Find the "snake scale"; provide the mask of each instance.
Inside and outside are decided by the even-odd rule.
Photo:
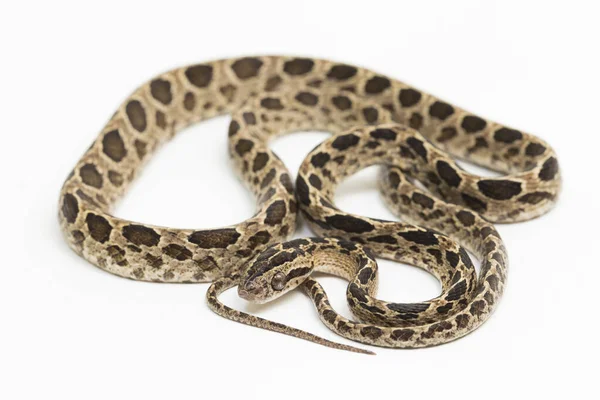
[[[482,118],[403,83],[367,69],[326,60],[277,56],[226,59],[183,67],[165,73],[142,85],[122,103],[65,181],[59,200],[59,222],[69,246],[86,260],[111,273],[136,280],[163,282],[213,282],[206,295],[210,308],[226,318],[317,342],[332,347],[360,352],[368,351],[332,342],[306,332],[231,309],[220,302],[217,295],[237,284],[240,297],[257,302],[270,301],[299,286],[311,297],[323,322],[337,334],[359,342],[385,347],[410,348],[436,345],[459,338],[480,326],[493,312],[505,288],[507,269],[507,252],[492,222],[507,223],[527,220],[545,214],[556,203],[561,181],[556,155],[548,144],[534,136]],[[178,229],[148,225],[117,218],[109,211],[157,148],[189,124],[230,113],[229,151],[234,167],[258,200],[254,216],[236,225],[215,229]],[[442,292],[437,298],[418,303],[394,303],[376,299],[378,274],[375,256],[412,264],[434,274],[441,282]],[[403,222],[387,221],[350,214],[335,207],[333,199],[336,186],[346,177],[374,164],[381,165],[380,189],[386,202]],[[301,166],[295,185],[285,165],[267,145],[275,136],[302,130],[323,130],[334,134],[310,152]],[[322,287],[310,276],[313,271],[331,273],[349,281],[347,296],[350,309],[359,322],[348,320],[333,310]],[[480,177],[463,170],[452,156],[501,173],[500,177]],[[319,237],[286,241],[294,232],[299,212]],[[477,275],[468,251],[481,261],[481,271]]]

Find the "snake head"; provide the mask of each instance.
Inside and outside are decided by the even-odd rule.
[[[301,284],[311,273],[314,267],[312,257],[304,251],[308,241],[303,238],[290,241],[270,246],[257,257],[244,272],[238,290],[238,295],[242,298],[252,302],[262,304],[273,300],[292,290]]]

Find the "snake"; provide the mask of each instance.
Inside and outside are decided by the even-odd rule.
[[[164,73],[139,86],[118,108],[67,177],[59,194],[59,225],[69,246],[87,261],[115,275],[139,281],[192,283],[212,282],[206,296],[209,307],[218,314],[232,320],[306,339],[331,347],[365,353],[369,351],[333,342],[291,327],[231,309],[219,301],[218,294],[237,285],[239,296],[254,302],[267,302],[299,287],[312,299],[322,322],[335,333],[361,343],[394,348],[428,347],[452,341],[473,331],[489,318],[501,298],[506,282],[508,259],[504,244],[493,224],[525,221],[543,215],[556,204],[562,180],[555,151],[540,138],[478,116],[406,84],[366,68],[328,60],[289,56],[247,56],[184,66]],[[175,228],[156,226],[115,217],[111,210],[154,153],[182,129],[195,123],[224,114],[232,116],[228,129],[228,152],[235,170],[256,199],[255,214],[239,224],[213,229]],[[432,273],[442,284],[442,295],[421,303],[395,303],[376,299],[378,275],[376,256],[410,264]],[[385,202],[401,221],[387,221],[351,214],[337,208],[333,199],[336,186],[345,178],[371,165],[382,165],[379,186]],[[271,140],[279,135],[306,130],[328,131],[333,135],[313,149],[302,163],[295,184],[282,160],[268,147]],[[332,309],[324,289],[311,275],[313,271],[333,274],[349,281],[346,300],[357,322],[345,318]],[[318,237],[291,240],[300,213]],[[457,163],[457,158],[497,172],[500,176],[484,177],[470,173]],[[482,263],[477,275],[469,252]]]

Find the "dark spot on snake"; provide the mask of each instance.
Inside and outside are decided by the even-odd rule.
[[[461,329],[465,328],[467,327],[470,320],[470,319],[469,315],[463,314],[461,314],[456,317],[456,319],[457,327]]]
[[[62,212],[64,217],[68,223],[73,223],[76,219],[79,212],[79,208],[77,198],[68,192],[63,198],[62,208]]]
[[[415,191],[412,195],[412,201],[420,205],[425,208],[432,209],[434,204],[434,203],[433,199],[426,195],[416,192]]]
[[[370,136],[374,138],[375,139],[379,139],[388,141],[392,141],[396,139],[397,135],[393,130],[389,129],[382,128],[378,128],[370,132]]]
[[[435,185],[439,185],[441,182],[440,178],[435,173],[431,172],[427,173],[427,180],[431,183]]]
[[[229,137],[233,136],[238,132],[240,128],[240,124],[235,120],[232,120],[229,125],[228,134]]]
[[[330,310],[325,310],[322,314],[323,318],[329,323],[332,324],[335,322],[337,315],[334,311]]]
[[[387,308],[398,313],[405,313],[418,314],[427,310],[431,306],[426,303],[387,303]]]
[[[350,133],[351,134],[340,135],[332,142],[331,146],[336,149],[342,151],[357,145],[359,141],[359,137],[355,135]]]
[[[155,116],[156,125],[160,128],[164,130],[167,126],[167,123],[166,116],[163,112],[159,111],[156,111]]]
[[[447,303],[446,305],[437,307],[436,310],[437,313],[442,314],[447,314],[453,307],[453,303]]]
[[[371,268],[364,268],[359,272],[358,276],[358,280],[359,280],[361,284],[366,285],[368,282],[370,278],[373,271]]]
[[[460,247],[459,252],[459,253],[461,260],[466,267],[469,268],[473,269],[474,267],[472,263],[471,259],[466,251],[463,247]]]
[[[169,81],[160,78],[153,80],[150,84],[150,89],[152,97],[153,97],[161,103],[166,105],[170,104],[172,100],[171,85]]]
[[[417,130],[420,129],[423,123],[423,119],[422,115],[416,112],[411,115],[411,116],[409,120],[409,126],[412,128]]]
[[[346,80],[356,75],[357,69],[354,67],[342,64],[338,64],[333,66],[327,73],[327,78],[340,81]]]
[[[297,268],[293,269],[288,273],[286,277],[286,281],[290,281],[293,279],[304,276],[308,276],[312,271],[312,268],[306,267],[300,267],[302,268]],[[292,253],[293,256],[296,257],[300,254],[297,253]],[[272,260],[276,258],[274,256]]]
[[[508,143],[512,143],[518,140],[522,139],[523,136],[521,132],[517,130],[506,128],[499,128],[494,134],[494,138],[497,142]]]
[[[146,118],[146,114],[142,105],[138,100],[131,100],[126,106],[126,113],[131,124],[138,132],[142,132],[146,129],[147,123]]]
[[[419,91],[409,88],[401,89],[398,96],[398,99],[402,107],[410,107],[415,105],[421,100],[422,95]]]
[[[103,184],[103,180],[101,175],[93,164],[85,164],[79,169],[79,174],[84,184],[97,188],[101,188]]]
[[[284,200],[277,200],[268,207],[266,211],[266,216],[264,220],[265,224],[273,226],[281,223],[286,214],[286,206]]]
[[[295,253],[291,252],[277,252],[276,254],[271,257],[268,261],[267,269],[269,270],[276,267],[288,262],[292,261],[299,256]],[[288,277],[289,279],[289,274]]]
[[[265,85],[265,91],[272,91],[278,88],[282,81],[282,78],[276,75],[271,77],[267,80],[267,81]]]
[[[396,188],[398,187],[401,180],[401,179],[398,173],[391,171],[388,175],[388,183],[391,188]]]
[[[327,153],[321,152],[316,154],[311,157],[311,164],[315,167],[320,168],[324,166],[330,159],[330,155]]]
[[[321,293],[319,293],[314,297],[314,301],[318,306],[325,296]]]
[[[438,240],[434,233],[430,231],[408,231],[406,232],[398,232],[398,235],[407,240],[418,244],[425,245],[434,245],[438,244]]]
[[[492,255],[492,259],[493,259],[497,262],[502,266],[506,265],[505,264],[505,261],[503,255],[499,253],[495,253]]]
[[[367,123],[373,123],[377,121],[378,117],[378,112],[376,108],[372,107],[365,107],[367,108],[363,108],[362,112],[365,119]]]
[[[351,283],[348,287],[348,292],[361,303],[365,303],[368,301],[366,296],[366,292],[364,290],[354,283]]]
[[[378,243],[397,244],[397,241],[393,236],[389,235],[379,235],[373,237],[367,238],[367,241],[372,242]]]
[[[546,147],[538,143],[529,143],[526,148],[525,152],[527,156],[529,156],[533,157],[541,155],[546,151]]]
[[[413,152],[407,147],[403,145],[400,145],[400,153],[401,157],[410,159],[414,159],[416,158]]]
[[[235,149],[239,156],[242,156],[253,148],[254,144],[251,140],[244,139],[240,139],[237,143],[235,147]]]
[[[284,69],[283,67],[284,72],[290,75],[294,76],[306,74],[312,70],[314,66],[314,61],[309,59],[303,58],[296,58],[289,61],[284,62]]]
[[[318,97],[312,93],[308,92],[299,92],[295,97],[296,100],[303,104],[307,106],[315,106],[318,102]]]
[[[376,340],[377,339],[383,334],[382,330],[376,327],[372,326],[369,326],[362,328],[360,332],[363,336],[368,338],[372,340]]]
[[[408,341],[413,337],[415,333],[414,330],[408,329],[397,329],[393,331],[392,332],[390,336],[393,340],[400,341]]]
[[[146,147],[146,143],[137,139],[136,139],[134,143],[134,146],[139,159],[143,159],[147,152]]]
[[[461,197],[465,204],[467,206],[473,210],[478,212],[482,212],[486,210],[487,208],[487,204],[483,201],[475,197],[469,195],[465,193],[461,193]]]
[[[312,186],[319,190],[322,188],[322,183],[318,176],[314,174],[311,174],[309,177],[309,181]]]
[[[355,217],[347,215],[333,215],[325,218],[326,223],[333,227],[333,228],[342,230],[346,232],[358,233],[362,233],[372,231],[375,227],[370,223],[360,218]]]
[[[486,279],[491,289],[495,292],[499,291],[498,290],[499,280],[496,275],[491,275],[486,278]]]
[[[524,203],[533,204],[537,204],[544,200],[550,200],[554,199],[554,195],[550,193],[546,192],[541,192],[537,191],[539,192],[534,192],[524,195],[517,199],[519,202]]]
[[[112,229],[112,227],[107,220],[103,217],[92,213],[88,213],[86,217],[86,223],[91,237],[95,240],[101,243],[105,243],[109,239]]]
[[[122,266],[126,266],[129,264],[128,263],[125,257],[126,253],[125,250],[118,246],[114,245],[110,246],[106,249],[109,256],[117,265]]]
[[[309,245],[310,241],[306,239],[300,238],[288,241],[281,244],[282,249],[299,249],[303,246]]]
[[[213,72],[213,67],[209,65],[196,65],[189,68],[184,72],[189,82],[193,85],[200,88],[204,88],[208,86],[212,80]]]
[[[262,245],[266,244],[270,241],[271,237],[270,233],[267,231],[259,231],[251,237],[248,240],[251,249],[254,249],[260,245]]]
[[[457,219],[465,226],[467,227],[472,226],[475,222],[475,217],[471,212],[462,210],[456,214]]]
[[[127,152],[123,141],[120,135],[118,130],[112,130],[104,135],[102,142],[103,151],[108,157],[117,162],[119,162],[126,156]]]
[[[151,228],[140,225],[131,224],[123,227],[122,229],[122,233],[125,238],[132,243],[136,245],[145,245],[150,247],[155,246],[159,243],[160,239],[160,235],[155,231]]]
[[[499,180],[493,180],[480,180],[477,185],[481,193],[490,198],[497,200],[507,200],[521,193],[521,183],[519,182],[497,179]]]
[[[212,248],[225,248],[230,245],[236,243],[241,234],[232,228],[225,228],[223,229],[218,229],[199,231],[194,232],[188,237],[188,241],[197,245],[198,247],[207,249]]]
[[[548,181],[553,179],[558,172],[558,163],[556,158],[552,157],[545,161],[538,175],[540,179],[544,181]]]
[[[438,264],[441,264],[442,262],[442,254],[440,250],[436,249],[430,249],[427,249],[427,253],[428,253],[435,257]]]
[[[427,151],[424,146],[422,141],[418,139],[411,137],[407,139],[407,141],[408,145],[420,156],[425,160],[427,160]]]
[[[457,130],[453,127],[445,127],[443,128],[442,129],[441,134],[437,139],[438,142],[444,142],[449,140],[453,138],[457,135]]]
[[[90,196],[85,193],[80,189],[77,189],[76,194],[79,198],[95,207],[98,207],[98,203]]]
[[[260,103],[262,107],[271,110],[283,110],[284,107],[279,99],[271,97],[267,97],[262,99]]]
[[[261,67],[262,67],[263,63],[260,59],[251,57],[245,57],[247,58],[242,58],[234,62],[231,67],[237,77],[242,80],[257,76]]]
[[[438,160],[436,164],[436,168],[439,176],[451,187],[457,187],[461,184],[462,179],[458,174],[454,168],[447,162],[442,160]]]
[[[481,234],[481,238],[484,239],[488,237],[489,236],[500,237],[495,229],[489,226],[485,226],[485,227],[481,229],[480,234]]]
[[[248,125],[255,125],[256,123],[256,117],[254,113],[252,112],[244,112],[243,115],[244,122]]]
[[[429,114],[433,117],[435,117],[441,120],[444,120],[454,113],[454,108],[450,105],[444,102],[436,101],[430,106],[429,110]]]
[[[192,258],[192,252],[188,249],[180,245],[174,244],[170,244],[162,248],[163,253],[168,256],[177,260],[182,261],[187,260]]]
[[[300,202],[301,203],[308,206],[310,203],[309,189],[307,184],[305,180],[299,175],[297,178],[296,185],[296,193],[297,197]]]
[[[467,284],[465,280],[461,280],[460,282],[456,284],[447,292],[447,297],[446,295],[445,300],[450,301],[455,301],[461,298],[466,292],[467,288]]]
[[[149,253],[144,256],[144,260],[145,259],[149,265],[149,266],[156,269],[160,267],[164,264],[164,262],[161,256],[155,256]]]
[[[285,173],[280,176],[280,182],[284,187],[289,194],[293,193],[293,190],[294,188],[290,177],[289,174]]]
[[[187,92],[184,97],[184,102],[183,100],[184,107],[187,111],[191,111],[194,109],[196,102],[194,94],[190,92]]]
[[[342,111],[348,110],[352,107],[352,103],[350,99],[348,97],[344,96],[336,96],[332,98],[332,102],[336,108],[337,108]]]
[[[455,268],[458,264],[459,260],[459,256],[457,253],[447,250],[446,251],[446,258],[452,267]]]
[[[470,115],[464,117],[462,121],[461,126],[467,133],[475,133],[484,129],[487,124],[485,120],[476,116]]]
[[[483,148],[487,148],[490,146],[489,145],[486,139],[482,137],[477,137],[475,140],[475,145],[467,150],[471,152],[478,150],[477,149]]]
[[[261,189],[266,187],[272,182],[276,175],[276,171],[275,168],[272,168],[265,176],[262,181],[260,185],[261,187]]]
[[[262,169],[267,163],[269,159],[269,155],[267,153],[261,152],[262,153],[258,153],[254,159],[252,168],[253,172],[256,172]]]
[[[365,89],[366,94],[378,94],[382,92],[391,86],[389,79],[379,76],[374,76],[366,82]]]
[[[352,242],[345,240],[340,240],[338,243],[338,244],[341,248],[346,250],[349,251],[353,251],[357,249],[356,244]]]
[[[481,300],[472,303],[469,312],[473,315],[477,317],[482,316],[480,315],[484,314],[486,305],[485,301]]]

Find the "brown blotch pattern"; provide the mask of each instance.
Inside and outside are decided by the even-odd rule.
[[[150,84],[151,95],[157,100],[163,104],[167,105],[171,103],[172,99],[171,87],[171,83],[169,81],[162,79],[154,79]]]
[[[105,154],[115,162],[120,162],[126,157],[127,153],[124,143],[120,135],[118,130],[112,130],[104,135],[102,142],[102,149]]]
[[[160,240],[160,236],[154,229],[140,225],[132,224],[126,226],[122,228],[122,233],[125,238],[130,242],[138,246],[143,245],[151,247],[157,245]]]
[[[126,108],[126,113],[129,120],[134,129],[135,129],[139,132],[144,132],[147,126],[146,113],[140,101],[136,100],[132,100],[127,103]]]
[[[84,164],[79,170],[79,174],[83,183],[89,186],[100,189],[103,184],[103,180],[101,175],[96,168],[96,166],[92,164]]]

